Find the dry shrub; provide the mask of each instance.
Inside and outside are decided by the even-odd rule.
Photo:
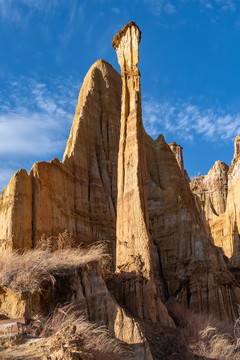
[[[177,326],[179,342],[184,344],[194,356],[194,357],[202,359],[228,360],[235,360],[240,359],[240,350],[236,348],[233,332],[233,325],[226,322],[220,321],[215,318],[193,313],[193,312],[185,308],[179,304],[173,304],[169,309],[169,314],[174,320]]]
[[[71,248],[53,251],[36,249],[28,250],[21,254],[16,251],[5,251],[1,253],[0,262],[0,285],[9,287],[10,289],[15,290],[29,292],[40,291],[44,283],[55,283],[55,276],[60,275],[64,275],[71,271],[91,262],[95,261],[99,262],[105,254],[105,244],[99,243],[87,248]]]
[[[73,235],[66,229],[63,233],[59,233],[58,236],[55,236],[47,237],[46,234],[42,234],[40,241],[37,245],[37,249],[44,250],[46,250],[50,252],[58,250],[69,249],[79,247],[79,244],[76,239],[74,239]]]
[[[133,353],[130,346],[115,338],[111,332],[103,325],[99,326],[86,320],[81,310],[77,304],[69,304],[57,307],[49,317],[44,322],[41,318],[41,329],[40,337],[47,337],[56,335],[62,332],[66,338],[65,341],[68,341],[67,336],[68,332],[67,329],[75,327],[74,338],[78,338],[83,339],[83,343],[81,345],[82,350],[93,354],[95,360],[116,360],[131,359]]]

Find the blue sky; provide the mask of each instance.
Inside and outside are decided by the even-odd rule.
[[[14,172],[21,168],[30,170],[34,162],[43,160],[48,161],[55,157],[62,158],[74,115],[79,89],[90,66],[101,57],[109,62],[119,71],[116,55],[111,45],[112,38],[119,29],[132,19],[138,24],[142,32],[139,67],[142,75],[143,120],[148,133],[155,138],[161,132],[168,143],[175,141],[183,146],[185,166],[190,176],[207,173],[216,160],[224,160],[229,166],[232,160],[234,139],[240,132],[240,0],[119,0],[0,0],[0,179],[0,191],[9,181]]]

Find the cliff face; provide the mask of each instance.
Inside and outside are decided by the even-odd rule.
[[[161,301],[179,301],[197,312],[211,313],[222,319],[233,319],[236,314],[236,304],[240,302],[240,294],[234,277],[227,269],[220,252],[208,238],[204,224],[207,220],[206,213],[219,218],[226,208],[232,214],[240,195],[237,190],[239,180],[237,160],[234,166],[231,182],[228,182],[228,195],[226,203],[226,168],[222,163],[218,163],[207,180],[201,179],[195,182],[195,189],[212,186],[215,190],[199,191],[200,200],[195,199],[185,178],[181,148],[167,145],[162,135],[155,142],[143,130],[141,116],[140,74],[137,68],[139,35],[136,29],[132,36],[127,36],[128,27],[115,39],[120,64],[122,68],[123,81],[111,65],[102,60],[97,61],[90,69],[85,78],[80,94],[72,128],[62,162],[55,159],[48,163],[41,162],[34,165],[29,175],[23,170],[15,174],[9,185],[5,188],[0,198],[0,236],[2,248],[26,248],[37,246],[43,233],[47,236],[55,236],[67,229],[77,241],[86,244],[99,240],[107,241],[113,258],[113,265],[117,265],[116,282],[119,286],[111,289],[116,299],[132,312],[136,309],[136,316],[160,321],[160,316],[166,324],[172,324]],[[234,226],[235,235],[239,223],[236,214],[229,226]],[[125,51],[130,45],[129,40],[136,41],[131,55]],[[128,64],[126,70],[122,64],[122,58]],[[236,236],[234,242],[236,249],[239,240]],[[216,229],[223,229],[222,222]],[[115,246],[117,229],[117,252]],[[201,203],[202,193],[205,200]],[[211,237],[214,232],[211,227]]]
[[[191,189],[195,195],[198,206],[198,209],[205,224],[208,233],[214,244],[222,248],[226,256],[231,259],[231,263],[235,266],[240,266],[240,210],[239,203],[240,197],[239,193],[240,185],[240,157],[239,136],[237,136],[235,142],[235,152],[231,167],[228,170],[228,166],[222,162],[217,161],[213,167],[206,176],[201,176],[191,181]]]

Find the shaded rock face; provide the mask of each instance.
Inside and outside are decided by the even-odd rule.
[[[80,243],[89,244],[97,240],[108,241],[110,251],[115,258],[117,194],[117,171],[121,113],[121,77],[106,61],[99,60],[90,69],[85,79],[81,90],[72,128],[62,162],[55,159],[49,163],[41,162],[34,165],[29,176],[23,169],[15,175],[0,197],[0,230],[1,248],[24,248],[36,246],[44,233],[48,236],[57,235],[67,229]],[[128,170],[138,169],[143,173],[136,180],[141,191],[138,199],[137,210],[143,231],[143,248],[133,248],[130,241],[126,258],[131,257],[131,251],[135,251],[135,258],[140,253],[144,262],[134,263],[128,269],[125,265],[130,262],[124,260],[124,252],[117,251],[118,259],[114,259],[114,265],[125,267],[127,273],[140,273],[135,284],[130,291],[135,302],[125,304],[131,309],[143,300],[148,292],[154,297],[148,302],[158,304],[160,311],[167,320],[167,315],[162,304],[156,301],[157,296],[164,301],[179,301],[198,312],[215,314],[220,319],[233,319],[236,314],[235,304],[240,302],[240,295],[234,277],[227,269],[220,251],[208,239],[203,220],[197,208],[202,204],[193,195],[184,177],[174,154],[161,135],[155,141],[141,130],[138,140],[133,144],[133,148],[126,159],[132,167]],[[132,78],[126,79],[127,87],[135,85],[134,96],[126,97],[126,109],[134,109],[132,121],[128,123],[136,129],[139,116],[139,71],[135,72]],[[117,280],[123,283],[117,290],[116,298],[123,302],[133,280],[124,278]],[[233,185],[231,192],[235,202],[240,200],[237,188],[239,180],[237,163],[231,179]],[[215,210],[220,213],[226,202],[213,195]],[[234,235],[238,233],[237,214],[234,218]],[[226,210],[230,201],[230,182],[228,182],[228,194]],[[135,199],[131,192],[132,183],[128,182],[129,196]],[[140,160],[136,165],[131,157],[137,155]],[[224,184],[224,169],[221,173],[221,184]],[[146,156],[145,171],[144,166],[144,143]],[[156,293],[149,291],[155,284]],[[238,241],[237,234],[234,243],[237,248]],[[150,254],[146,252],[141,249],[150,248]],[[147,192],[144,196],[145,183],[147,183]],[[151,313],[157,313],[156,309],[150,309]],[[125,197],[126,193],[121,190],[121,194]],[[122,219],[128,220],[123,213]],[[142,275],[147,282],[141,280]],[[141,313],[137,312],[137,316],[141,317]],[[144,318],[153,317],[148,314]],[[118,179],[124,184],[123,178]],[[220,185],[215,186],[220,189]]]
[[[240,152],[239,144],[240,138],[238,135],[235,140],[235,152],[231,167],[228,170],[228,166],[222,162],[217,161],[214,166],[209,172],[208,175],[196,178],[191,181],[191,188],[196,197],[196,200],[198,204],[198,209],[204,221],[208,233],[214,244],[222,248],[226,256],[231,259],[232,266],[240,266],[240,209],[239,205],[240,197],[239,193],[240,185]]]

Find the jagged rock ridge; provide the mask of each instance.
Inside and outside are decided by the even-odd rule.
[[[240,186],[240,136],[237,136],[235,140],[235,146],[234,157],[230,168],[224,163],[218,160],[206,176],[200,176],[191,181],[191,189],[195,195],[199,210],[206,226],[209,236],[216,245],[222,248],[225,254],[231,261],[232,265],[236,266],[240,266],[240,208],[239,204],[240,198],[239,192]]]

